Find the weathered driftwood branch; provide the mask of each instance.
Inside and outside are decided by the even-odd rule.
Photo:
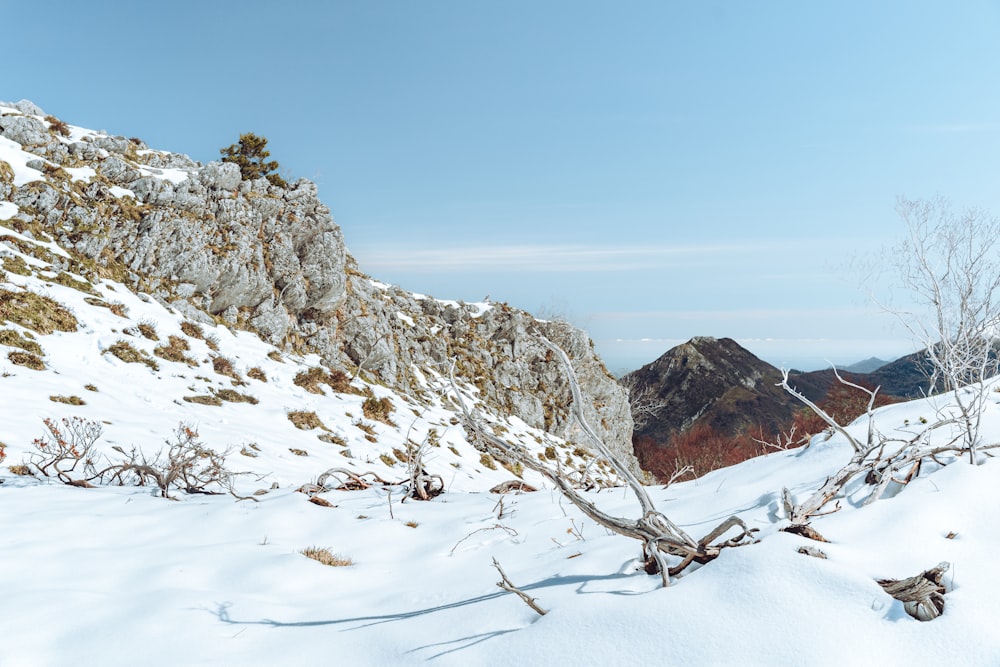
[[[470,439],[479,442],[545,477],[587,517],[611,531],[640,541],[643,545],[643,554],[647,572],[660,575],[664,587],[669,586],[669,576],[675,576],[693,562],[706,563],[716,558],[722,549],[754,542],[753,534],[758,529],[749,529],[739,517],[732,516],[700,540],[695,540],[667,517],[657,510],[646,489],[632,472],[614,455],[589,424],[582,412],[583,398],[568,356],[557,346],[545,341],[566,369],[572,395],[571,411],[582,430],[598,453],[610,463],[632,491],[639,503],[642,514],[637,520],[613,516],[603,511],[579,492],[561,470],[553,470],[533,457],[521,446],[505,441],[483,427],[474,410],[469,408],[458,387],[452,371],[450,375],[451,385],[462,413],[462,423]],[[712,543],[734,527],[738,529],[736,536],[722,542]],[[671,569],[667,560],[668,555],[680,558],[681,563]]]
[[[911,577],[899,580],[888,579],[878,580],[879,585],[892,597],[903,602],[905,611],[914,618],[921,621],[928,621],[938,617],[943,613],[945,605],[944,596],[946,589],[942,581],[944,573],[950,569],[950,563],[942,562],[933,568]]]
[[[333,487],[337,490],[361,490],[369,488],[373,484],[363,479],[370,476],[374,481],[384,486],[392,486],[394,483],[384,479],[376,473],[371,471],[363,472],[356,472],[343,468],[331,468],[320,475],[317,479],[316,485],[323,491],[330,490],[326,484],[331,477],[337,480],[339,486]],[[338,476],[342,476],[346,479],[341,480]]]
[[[540,615],[545,615],[547,611],[539,606],[534,598],[532,598],[521,590],[512,584],[497,560],[493,557],[493,565],[498,571],[502,577],[502,581],[495,583],[499,588],[517,595],[533,610]]]
[[[504,494],[511,493],[525,493],[536,492],[537,488],[521,480],[509,480],[496,485],[490,489],[490,493]]]

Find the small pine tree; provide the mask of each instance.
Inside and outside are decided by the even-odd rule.
[[[267,161],[271,153],[266,149],[267,139],[251,133],[242,133],[238,142],[220,150],[223,162],[231,162],[238,165],[243,179],[252,180],[265,176],[272,185],[287,188],[287,183],[277,172],[279,165],[277,161]]]

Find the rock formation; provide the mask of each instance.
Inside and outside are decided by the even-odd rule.
[[[499,415],[513,416],[557,435],[565,435],[569,423],[569,386],[539,338],[544,335],[568,352],[586,396],[585,414],[612,449],[638,471],[631,449],[632,423],[625,394],[597,356],[586,334],[564,323],[542,322],[505,304],[460,304],[417,295],[378,282],[362,274],[345,248],[342,232],[319,198],[315,184],[300,178],[287,188],[275,187],[265,178],[243,181],[237,165],[222,162],[198,163],[183,155],[151,149],[140,140],[114,136],[66,125],[29,102],[0,103],[0,142],[9,141],[38,157],[24,164],[38,175],[28,182],[14,182],[13,172],[0,161],[0,196],[15,203],[19,211],[5,223],[25,233],[51,235],[72,255],[56,262],[59,268],[89,277],[110,277],[147,293],[196,320],[221,322],[253,331],[272,344],[297,352],[317,352],[329,366],[369,375],[397,390],[418,396],[429,390],[424,378],[454,366],[457,377],[478,388],[482,404]]]

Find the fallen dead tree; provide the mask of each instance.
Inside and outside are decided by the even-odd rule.
[[[861,504],[867,505],[881,498],[893,483],[903,487],[917,476],[925,462],[929,460],[939,465],[946,464],[939,457],[948,453],[956,458],[969,451],[969,438],[964,428],[966,419],[960,405],[955,416],[944,410],[938,410],[937,419],[928,422],[907,437],[888,436],[877,429],[874,416],[876,397],[879,387],[872,390],[846,380],[834,369],[837,380],[847,386],[866,393],[869,398],[866,410],[867,430],[865,439],[857,438],[825,411],[790,385],[788,371],[783,371],[782,388],[806,406],[829,425],[831,432],[841,435],[852,447],[852,455],[848,462],[824,481],[822,485],[801,502],[796,502],[787,487],[782,490],[782,501],[789,524],[784,530],[822,541],[822,537],[808,525],[811,519],[838,511],[847,485],[861,476],[870,489]],[[999,445],[979,446],[978,450],[994,448]]]
[[[572,393],[571,412],[595,451],[610,463],[634,494],[640,506],[641,516],[637,518],[618,517],[607,513],[583,496],[562,469],[554,469],[536,459],[520,445],[504,440],[485,427],[475,408],[470,408],[458,387],[454,373],[450,373],[451,387],[462,413],[461,422],[470,440],[507,459],[515,461],[546,478],[585,515],[596,523],[615,533],[640,541],[646,572],[660,575],[664,587],[669,586],[669,577],[678,575],[692,563],[706,563],[716,558],[723,549],[755,542],[753,535],[757,529],[750,529],[737,516],[731,516],[699,540],[694,539],[656,508],[646,489],[632,472],[614,455],[589,424],[583,414],[583,398],[571,362],[563,350],[549,341],[545,341],[565,370]],[[723,535],[736,528],[736,535],[722,541]],[[671,557],[680,559],[672,568],[669,561]]]

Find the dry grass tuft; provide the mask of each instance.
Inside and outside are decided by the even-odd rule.
[[[136,349],[127,341],[123,340],[119,340],[103,352],[108,353],[127,363],[142,363],[146,365],[151,369],[155,371],[159,370],[158,364],[144,352]]]
[[[78,406],[84,405],[86,404],[84,400],[77,396],[52,395],[48,398],[54,402]]]
[[[33,370],[45,370],[45,364],[41,358],[33,354],[26,352],[13,351],[7,354],[7,358],[14,364],[26,367]]]
[[[325,426],[315,412],[307,411],[293,411],[288,413],[288,419],[298,428],[302,430],[309,430],[319,428],[327,430]]]
[[[220,399],[227,402],[248,403],[254,405],[258,404],[259,400],[253,396],[240,393],[232,389],[221,389],[217,390],[214,390],[215,395]]]
[[[178,336],[172,335],[168,337],[168,344],[159,346],[155,348],[153,354],[169,361],[185,363],[190,366],[195,367],[199,364],[195,359],[183,354],[190,349],[187,340]]]
[[[329,548],[321,548],[313,546],[299,551],[302,555],[328,566],[339,567],[350,566],[355,563],[348,557],[333,553]]]
[[[362,405],[362,410],[365,417],[369,419],[376,420],[391,426],[395,426],[395,423],[391,420],[390,416],[394,410],[394,406],[390,398],[386,397],[376,400],[373,396],[365,400]]]
[[[42,355],[43,351],[41,347],[38,343],[23,336],[15,330],[8,329],[0,330],[0,345],[12,347],[17,347],[36,355]]]
[[[79,325],[74,315],[64,306],[50,298],[29,291],[15,292],[0,288],[0,322],[9,321],[43,335],[51,334],[55,331],[75,331]]]
[[[200,339],[204,339],[204,333],[202,327],[196,323],[188,321],[183,321],[180,326],[183,333],[193,338]]]
[[[212,406],[222,406],[222,400],[218,397],[214,395],[196,395],[194,396],[186,396],[182,399],[187,402]]]
[[[261,382],[266,382],[268,381],[267,377],[265,373],[261,368],[257,367],[252,367],[247,371],[247,375],[249,378],[257,380]]]

